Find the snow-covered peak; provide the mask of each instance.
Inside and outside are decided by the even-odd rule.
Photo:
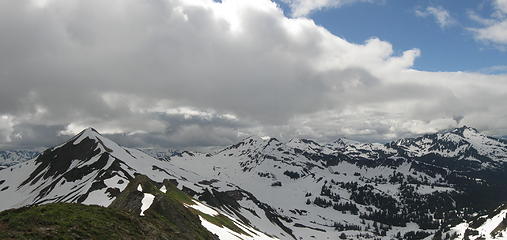
[[[250,136],[233,145],[231,145],[219,151],[218,154],[226,152],[229,152],[233,154],[236,153],[240,154],[245,152],[246,151],[264,151],[262,150],[277,148],[275,147],[283,144],[277,139],[275,138],[263,138],[255,136]]]
[[[262,142],[270,139],[270,137],[261,137],[256,135],[253,135],[249,136],[245,138],[244,138],[239,142]]]
[[[78,144],[85,139],[89,139],[97,141],[105,139],[98,131],[93,128],[90,127],[83,130],[73,138],[69,141],[72,141],[74,145],[77,145]]]
[[[97,130],[92,127],[89,127],[84,129],[83,128],[82,133],[92,135],[100,135],[100,134]]]
[[[507,161],[507,144],[495,138],[490,137],[480,133],[477,129],[470,127],[464,126],[459,128],[449,129],[432,134],[426,134],[422,136],[414,138],[408,138],[397,140],[389,145],[407,153],[408,156],[423,156],[429,154],[435,154],[444,157],[454,157],[462,159],[477,161]]]
[[[1,177],[0,182],[7,186],[1,194],[2,201],[0,205],[0,210],[12,207],[51,202],[73,202],[89,204],[96,204],[106,206],[115,198],[114,192],[121,191],[137,171],[148,173],[153,178],[158,180],[162,176],[171,174],[167,171],[158,166],[162,162],[136,149],[124,148],[102,135],[92,128],[87,128],[63,144],[46,150],[35,159],[1,170]]]
[[[477,139],[479,138],[484,139],[491,138],[487,136],[482,134],[476,129],[471,127],[463,126],[463,127],[448,129],[438,132],[434,134],[427,134],[422,137],[425,138],[436,138],[437,140],[451,142],[449,143],[462,144],[465,142],[467,142],[473,138]]]
[[[266,140],[260,137],[256,136],[250,136],[243,139],[239,142],[233,145],[228,147],[229,148],[236,148],[242,146],[255,146],[263,144]]]
[[[339,138],[325,145],[327,146],[327,147],[338,150],[346,148],[348,146],[353,145],[357,145],[361,144],[360,142],[344,138]]]
[[[261,145],[270,144],[274,142],[280,142],[277,138],[266,136],[258,137],[260,136],[251,136],[242,140],[243,142],[256,143]]]
[[[106,152],[118,154],[125,154],[125,149],[113,141],[106,137],[102,135],[96,130],[90,127],[85,129],[65,143],[53,148],[53,150],[63,147],[70,147],[69,144],[71,144],[74,146],[83,145],[87,145],[93,146],[95,150],[99,149],[102,152]]]
[[[318,143],[314,141],[309,139],[299,138],[294,138],[285,144],[288,145],[286,146],[304,151],[311,153],[318,153],[322,151],[322,146]]]
[[[451,128],[442,130],[437,133],[443,134],[447,133],[451,133],[463,136],[464,133],[471,133],[480,134],[480,132],[475,128],[464,125],[464,126],[456,128]]]

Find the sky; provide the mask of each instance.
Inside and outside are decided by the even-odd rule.
[[[414,63],[412,68],[426,71],[457,71],[495,73],[507,73],[507,64],[505,51],[498,51],[507,41],[505,34],[497,39],[482,39],[470,29],[477,29],[486,27],[475,17],[486,18],[496,13],[498,9],[493,1],[461,0],[463,1],[427,0],[414,0],[410,1],[398,0],[387,0],[383,1],[358,1],[354,4],[348,4],[335,9],[331,5],[305,13],[317,23],[336,35],[352,42],[361,43],[370,38],[377,37],[392,44],[396,54],[406,49],[417,48],[421,50],[421,54]],[[291,5],[281,1],[280,5],[289,16],[291,16]],[[330,3],[341,1],[329,1]]]
[[[89,126],[123,145],[134,147],[193,148],[232,144],[250,135],[275,137],[286,140],[295,137],[309,138],[324,142],[341,137],[368,142],[384,142],[464,125],[472,126],[488,135],[505,136],[507,132],[507,0],[472,1],[341,0],[110,0],[0,0],[0,127],[0,149],[51,147]]]

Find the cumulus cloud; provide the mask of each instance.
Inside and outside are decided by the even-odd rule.
[[[416,16],[421,17],[433,17],[435,21],[441,28],[445,28],[450,26],[456,24],[456,20],[450,15],[449,11],[440,6],[429,6],[425,9],[416,9],[415,12]]]
[[[281,0],[284,2],[291,8],[292,16],[297,17],[306,16],[312,13],[312,12],[327,8],[333,8],[340,7],[344,5],[359,2],[371,2],[369,3],[378,2],[383,2],[386,0]]]
[[[469,15],[471,19],[483,25],[483,27],[475,28],[468,28],[474,35],[477,40],[482,41],[496,45],[500,50],[506,50],[507,42],[507,0],[495,0],[493,3],[494,11],[489,18],[484,18],[477,15],[476,13],[472,12]]]
[[[338,37],[306,18],[287,18],[276,4],[268,0],[224,0],[220,2],[209,0],[156,0],[150,1],[54,0],[14,1],[0,1],[0,32],[5,33],[0,36],[0,139],[2,146],[49,145],[52,139],[56,142],[90,125],[125,145],[136,146],[186,147],[229,144],[247,135],[265,135],[289,138],[296,135],[325,140],[344,135],[370,141],[386,141],[397,137],[456,126],[456,115],[462,118],[460,122],[491,130],[506,129],[502,114],[507,110],[503,103],[507,93],[507,76],[470,73],[437,73],[411,70],[416,58],[422,53],[417,49],[409,49],[396,55],[390,43],[374,38],[359,44],[350,42]]]

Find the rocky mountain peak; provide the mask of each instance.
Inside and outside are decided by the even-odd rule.
[[[459,135],[464,135],[466,133],[470,133],[479,134],[479,131],[475,128],[464,125],[462,127],[456,128],[451,130],[452,133],[461,134]]]
[[[309,139],[299,138],[293,138],[287,142],[286,145],[292,148],[313,152],[317,152],[321,151],[322,147],[320,144],[314,141]]]
[[[340,144],[344,146],[356,144],[359,144],[360,142],[344,138],[338,138],[335,140],[331,142],[335,144]]]

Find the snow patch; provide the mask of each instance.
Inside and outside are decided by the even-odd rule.
[[[268,236],[264,234],[257,235],[255,234],[259,232],[249,232],[253,235],[252,236],[248,236],[243,234],[237,233],[225,227],[220,227],[209,222],[200,216],[199,216],[201,223],[202,226],[212,233],[218,236],[220,240],[270,240],[270,239],[274,240],[278,238],[273,238]],[[242,228],[242,230],[247,230],[243,228]]]
[[[140,216],[144,216],[144,213],[151,205],[152,204],[155,197],[154,195],[148,193],[144,193],[144,196],[141,202],[142,202],[141,211]]]
[[[106,194],[106,189],[99,189],[101,190],[96,190],[89,193],[88,197],[82,203],[82,204],[89,205],[96,204],[94,205],[107,206],[113,201],[113,198],[109,198],[107,192]]]
[[[507,210],[502,210],[501,212],[493,217],[488,219],[478,228],[477,229],[479,232],[485,235],[490,236],[491,232],[501,223],[506,216],[507,212]]]
[[[241,235],[229,229],[224,227],[220,227],[215,225],[210,222],[209,222],[200,216],[199,216],[202,226],[212,233],[217,235],[221,240],[243,240],[247,238],[242,238]]]
[[[186,207],[189,207],[199,211],[203,213],[208,215],[215,216],[219,215],[219,213],[213,209],[201,203],[194,200],[193,201],[194,205],[189,205],[185,204]]]

